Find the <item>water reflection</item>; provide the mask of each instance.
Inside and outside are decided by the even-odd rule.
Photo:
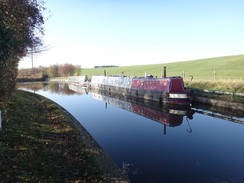
[[[85,93],[80,92],[78,92],[78,89],[76,90],[73,89],[72,86],[70,88],[68,84],[63,81],[58,81],[60,82],[38,82],[32,83],[34,82],[17,83],[17,86],[15,86],[19,89],[22,89],[30,91],[37,92],[41,90],[42,91],[47,91],[54,94],[68,95],[83,94]],[[82,90],[82,89],[83,88],[79,89]],[[87,93],[85,91],[86,95]]]
[[[93,98],[97,100],[103,101],[105,104],[105,108],[107,108],[107,104],[111,104],[112,105],[128,111],[142,116],[150,119],[160,123],[164,125],[164,134],[166,134],[166,126],[174,127],[177,126],[181,125],[183,121],[183,117],[185,116],[189,119],[193,119],[192,114],[193,114],[189,107],[185,106],[175,106],[171,105],[171,106],[167,105],[161,106],[157,103],[154,102],[154,106],[153,103],[149,101],[150,105],[144,101],[128,100],[127,101],[121,100],[117,98],[114,98],[100,94],[94,93],[92,93]],[[153,108],[149,108],[153,106],[155,107]],[[113,96],[116,97],[116,95]]]
[[[88,93],[88,89],[85,87],[83,87],[75,85],[70,84],[68,85],[70,90],[75,91],[75,92],[80,94],[87,95]]]
[[[193,111],[199,114],[200,114],[213,117],[216,118],[218,118],[242,124],[244,124],[243,118],[244,120],[244,115],[243,111],[239,110],[232,109],[215,106],[200,104],[202,103],[194,103],[192,107]]]
[[[196,113],[221,119],[241,124],[244,124],[243,117],[244,119],[244,115],[243,111],[230,109],[221,107],[215,106],[206,105],[198,103],[194,103],[192,107],[187,106],[183,105],[165,104],[159,104],[158,102],[143,100],[139,100],[118,94],[111,93],[108,91],[103,91],[98,93],[98,91],[88,90],[93,94],[93,98],[102,101],[106,104],[110,104],[112,105],[148,118],[161,123],[165,125],[164,130],[166,134],[166,125],[172,127],[178,126],[182,124],[183,118],[185,115],[189,128],[188,132],[191,133],[192,131],[189,120],[193,119],[193,115]]]
[[[31,82],[23,82],[21,83],[17,83],[16,88],[21,89],[27,90],[35,92],[40,91],[38,90],[48,91],[50,87],[49,86],[49,82],[33,82],[35,83]]]
[[[137,114],[151,119],[171,127],[182,125],[183,117],[186,116],[187,122],[190,126],[189,120],[193,119],[193,114],[196,113],[226,120],[237,123],[244,124],[244,115],[243,111],[238,110],[234,110],[216,106],[205,105],[200,103],[193,103],[192,109],[188,106],[184,106],[168,104],[163,104],[159,105],[158,102],[148,101],[142,100],[138,100],[131,98],[118,94],[114,94],[107,91],[96,93],[97,91],[90,90],[86,87],[76,85],[67,83],[63,81],[57,81],[53,82],[34,82],[17,83],[17,88],[31,91],[36,92],[41,91],[48,91],[55,94],[68,95],[88,95],[89,91],[93,94],[93,98],[105,102],[105,105],[110,104],[115,106]],[[189,125],[189,131],[191,130]]]

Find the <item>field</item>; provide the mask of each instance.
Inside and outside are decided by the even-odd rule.
[[[163,70],[165,66],[167,69],[167,76],[183,76],[187,86],[192,87],[211,89],[224,90],[231,91],[244,92],[244,55],[238,55],[236,56],[229,56],[212,58],[197,60],[168,63],[162,64],[146,65],[128,66],[122,67],[102,68],[82,69],[82,75],[86,75],[90,76],[95,75],[103,75],[105,69],[107,75],[120,75],[123,71],[125,76],[140,76],[151,75],[161,77],[163,74]],[[191,83],[189,75],[194,77]]]
[[[194,76],[194,80],[214,80],[214,70],[216,73],[216,80],[244,80],[244,55],[239,55],[237,56],[230,56],[213,58],[197,60],[190,61],[186,61],[162,64],[146,65],[128,66],[120,67],[89,69],[82,69],[82,75],[103,75],[105,69],[108,76],[109,75],[120,75],[122,71],[126,76],[144,76],[146,71],[147,75],[162,76],[163,68],[166,67],[167,69],[167,76],[183,76],[183,72],[186,79],[190,75]]]

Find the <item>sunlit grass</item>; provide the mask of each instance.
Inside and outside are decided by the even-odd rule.
[[[189,61],[176,62],[174,63],[157,64],[151,65],[142,65],[134,66],[118,67],[90,69],[82,69],[82,75],[86,75],[90,76],[95,75],[103,75],[105,69],[107,75],[121,75],[122,71],[126,76],[140,76],[151,75],[161,77],[165,66],[167,69],[167,76],[182,76],[186,82],[191,81],[189,76],[193,76],[193,81],[190,85],[199,88],[205,87],[205,89],[215,88],[217,89],[238,91],[239,92],[243,92],[244,72],[244,55],[238,55],[236,56],[229,56]]]
[[[244,55],[239,55],[237,56],[233,56],[221,57],[205,59],[189,61],[185,61],[172,63],[159,64],[149,65],[144,65],[130,66],[118,67],[102,68],[82,69],[82,75],[103,75],[105,69],[107,75],[121,75],[122,71],[127,76],[145,76],[145,74],[150,75],[158,76],[159,77],[163,75],[163,71],[165,66],[167,69],[167,76],[183,76],[187,77],[191,74],[197,80],[201,79],[206,80],[214,80],[214,70],[216,75],[217,80],[226,79],[240,79],[244,80],[244,76],[243,72],[244,68]]]
[[[185,86],[191,88],[205,89],[214,90],[228,91],[244,93],[244,81],[242,80],[225,80],[213,81],[209,80],[205,81],[204,80],[200,80],[198,81],[185,81]]]

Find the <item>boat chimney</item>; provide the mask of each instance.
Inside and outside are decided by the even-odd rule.
[[[164,72],[163,77],[166,77],[166,67],[164,67]]]

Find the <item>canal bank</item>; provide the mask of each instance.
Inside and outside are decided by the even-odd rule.
[[[189,95],[193,103],[200,103],[209,105],[213,106],[217,106],[230,109],[237,110],[244,110],[244,93],[240,93],[228,92],[211,90],[195,89],[188,89],[189,93]]]
[[[60,106],[59,106],[70,120],[74,123],[76,127],[79,131],[81,136],[85,142],[89,147],[94,154],[97,160],[100,164],[101,165],[105,175],[106,179],[108,182],[113,183],[128,183],[130,182],[125,176],[120,169],[109,156],[103,149],[89,133],[81,124],[78,120],[77,120],[66,110]],[[54,103],[57,105],[59,104]]]
[[[0,136],[1,145],[0,152],[2,161],[0,170],[1,170],[0,179],[5,182],[94,182],[128,182],[120,170],[102,148],[96,142],[77,120],[64,109],[52,101],[39,95],[22,91],[15,91],[13,97],[9,104],[8,108],[4,110],[2,129]]]

